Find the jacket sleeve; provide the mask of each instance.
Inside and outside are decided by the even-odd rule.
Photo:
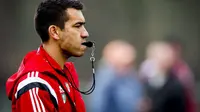
[[[33,73],[32,71],[32,73],[28,73],[28,74],[27,78],[26,78],[18,84],[16,94],[15,92],[16,104],[16,108],[15,106],[16,112],[54,112],[57,110],[58,106],[57,96],[54,90],[48,82],[38,76],[39,73],[37,72]],[[31,74],[35,74],[35,76],[31,76]]]
[[[56,109],[53,104],[50,98],[50,97],[49,93],[45,91],[38,88],[33,88],[29,90],[22,95],[16,102],[16,112],[55,112],[56,110]]]

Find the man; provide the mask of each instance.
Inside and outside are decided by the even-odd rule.
[[[183,87],[179,81],[174,75],[171,71],[171,67],[173,66],[175,56],[174,53],[173,49],[171,47],[167,42],[163,41],[154,41],[156,42],[151,42],[149,46],[147,48],[147,57],[140,67],[140,75],[145,86],[146,94],[149,99],[149,107],[150,111],[148,112],[187,112],[186,109],[186,99],[184,95],[184,92]]]
[[[37,32],[41,38],[42,44],[39,49],[28,53],[24,58],[20,66],[18,71],[7,80],[6,87],[7,94],[9,98],[12,102],[12,112],[77,112],[85,112],[85,108],[84,103],[80,94],[78,91],[79,83],[77,74],[75,69],[73,63],[69,62],[65,63],[70,56],[78,57],[82,56],[87,47],[82,45],[82,44],[89,35],[84,26],[85,22],[84,16],[81,11],[83,9],[83,5],[80,1],[76,0],[46,0],[41,2],[36,12],[35,19],[35,27]]]
[[[107,44],[103,50],[103,53],[102,58],[99,64],[96,75],[96,88],[92,94],[88,103],[89,103],[88,107],[89,107],[91,112],[140,112],[141,110],[141,105],[140,103],[142,100],[143,93],[142,86],[139,81],[137,75],[136,71],[134,66],[136,57],[136,51],[134,47],[129,43],[123,40],[113,40]]]
[[[182,54],[182,46],[181,42],[178,41],[180,40],[174,40],[170,39],[172,40],[168,40],[169,44],[171,45],[173,50],[175,54],[175,62],[172,67],[172,71],[173,73],[178,79],[181,83],[183,85],[184,89],[185,96],[187,100],[187,112],[196,112],[196,108],[195,93],[195,82],[194,75],[191,69],[185,60],[183,59]]]

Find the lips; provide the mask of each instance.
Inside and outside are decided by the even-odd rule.
[[[81,44],[85,42],[87,41],[82,41]]]
[[[86,46],[81,44],[81,49],[86,50],[87,47]]]

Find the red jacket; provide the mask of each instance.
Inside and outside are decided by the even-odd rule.
[[[12,102],[12,112],[85,112],[85,108],[83,100],[80,93],[73,88],[70,82],[75,82],[76,87],[79,87],[78,75],[77,75],[76,71],[72,62],[67,62],[65,65],[64,70],[62,70],[56,61],[48,55],[45,51],[42,46],[36,51],[33,51],[28,53],[23,60],[17,72],[8,79],[6,83],[6,89],[7,95]]]
[[[180,60],[177,61],[173,67],[173,72],[175,76],[176,76],[183,86],[184,88],[187,101],[187,112],[196,112],[196,107],[197,109],[196,105],[195,94],[195,82],[193,74],[191,70],[187,64],[187,63],[180,59]]]

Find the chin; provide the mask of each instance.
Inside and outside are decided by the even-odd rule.
[[[76,57],[80,57],[84,55],[84,52],[82,52],[80,53],[75,54],[72,56]]]
[[[83,50],[70,50],[66,51],[68,50],[63,50],[63,53],[69,57],[80,57],[84,55],[85,51]]]

